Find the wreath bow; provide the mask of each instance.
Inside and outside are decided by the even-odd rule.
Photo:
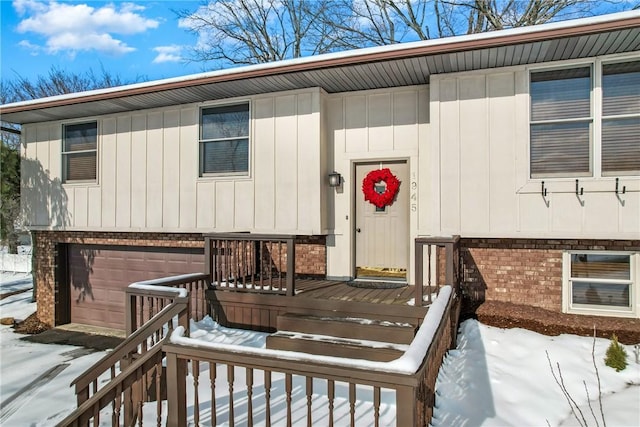
[[[379,170],[374,170],[368,173],[365,177],[362,184],[362,189],[365,199],[379,208],[383,208],[392,204],[398,192],[399,188],[401,182],[396,178],[388,168],[384,168]],[[379,193],[375,190],[375,184],[385,181],[386,187],[385,192]]]

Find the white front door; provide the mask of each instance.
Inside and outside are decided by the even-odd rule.
[[[354,192],[356,199],[355,203],[356,215],[355,228],[356,274],[357,278],[385,278],[406,279],[409,251],[409,185],[408,166],[405,161],[388,161],[390,162],[360,163],[355,165],[355,187]],[[378,207],[366,200],[363,191],[363,180],[371,171],[388,168],[395,177],[401,182],[396,197],[390,205],[382,207]],[[375,185],[375,190],[379,193],[386,191],[385,181]]]

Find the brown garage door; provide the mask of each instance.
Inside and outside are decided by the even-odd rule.
[[[130,283],[140,281],[180,274],[203,272],[203,249],[125,247],[117,246],[69,245],[68,253],[69,269],[71,322],[125,330],[125,295],[124,290]]]

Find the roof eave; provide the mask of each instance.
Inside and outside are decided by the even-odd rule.
[[[568,21],[529,28],[525,32],[522,28],[464,36],[440,39],[352,51],[347,53],[322,55],[316,58],[310,57],[299,60],[288,60],[190,76],[85,92],[32,100],[0,106],[0,113],[9,114],[118,98],[154,92],[268,76],[375,62],[380,62],[398,59],[475,50],[491,47],[498,47],[573,36],[594,34],[631,28],[640,26],[640,13],[626,13],[627,17],[609,20],[596,20],[580,25],[574,24],[585,20]]]

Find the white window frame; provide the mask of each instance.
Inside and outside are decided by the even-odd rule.
[[[640,254],[635,252],[613,251],[601,251],[574,250],[563,252],[562,297],[562,308],[564,313],[589,315],[636,318],[640,317],[640,281],[639,267],[640,263]],[[618,283],[625,282],[629,283],[629,295],[630,307],[600,306],[595,305],[591,306],[582,304],[573,305],[572,300],[572,281],[581,281],[581,279],[573,279],[571,276],[571,257],[576,254],[599,255],[624,255],[629,256],[630,279],[628,281],[622,280],[588,279],[591,281]]]
[[[239,177],[241,178],[250,177],[251,172],[252,152],[253,146],[252,139],[252,104],[250,100],[241,100],[223,103],[207,104],[201,105],[199,109],[198,124],[198,174],[199,178],[220,178]],[[231,107],[237,105],[247,105],[249,115],[248,120],[248,133],[247,137],[210,139],[202,139],[202,124],[203,110],[217,108]],[[219,141],[227,141],[232,139],[248,139],[247,156],[247,170],[238,172],[223,172],[219,173],[205,172],[202,167],[202,144]]]
[[[98,182],[99,174],[99,156],[98,158],[100,139],[100,123],[96,120],[72,122],[62,124],[61,147],[61,162],[62,180],[63,184],[93,184]],[[72,151],[66,151],[66,128],[69,126],[74,126],[88,124],[90,124],[95,122],[96,130],[96,139],[95,143],[96,147],[95,149]],[[91,152],[95,153],[95,179],[68,179],[68,171],[66,159],[66,156],[72,154],[89,153]]]
[[[527,112],[527,142],[527,174],[528,180],[537,181],[548,179],[573,179],[577,178],[594,179],[617,177],[640,177],[639,171],[602,172],[602,140],[603,102],[602,87],[603,65],[619,63],[640,61],[640,57],[634,56],[615,57],[595,58],[589,61],[568,62],[564,64],[551,67],[528,67],[527,80],[528,99]],[[531,73],[586,67],[591,66],[591,91],[590,95],[591,109],[590,154],[590,173],[575,172],[540,174],[533,175],[531,169],[531,125],[542,122],[534,122],[531,118]],[[635,117],[635,115],[627,115],[619,117]],[[611,116],[606,119],[611,119],[617,116]]]

